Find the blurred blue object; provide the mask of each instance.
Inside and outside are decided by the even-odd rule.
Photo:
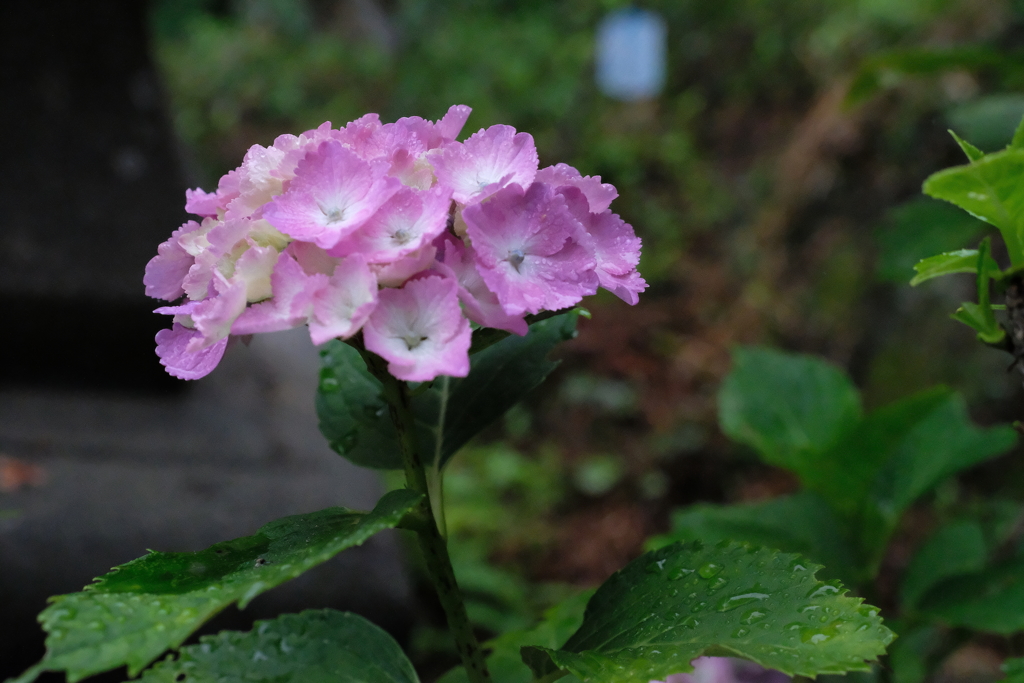
[[[630,8],[613,12],[603,19],[598,28],[596,50],[596,79],[599,89],[608,97],[625,101],[632,101],[652,98],[659,94],[664,85],[666,70],[666,47],[667,27],[661,16],[652,11]]]

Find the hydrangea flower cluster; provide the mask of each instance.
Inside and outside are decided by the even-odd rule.
[[[390,373],[402,380],[427,381],[439,375],[464,376],[469,372],[470,322],[523,335],[528,331],[525,315],[570,307],[602,286],[632,305],[647,285],[637,272],[641,245],[632,228],[608,209],[617,189],[564,164],[540,169],[533,137],[504,124],[481,130],[462,142],[455,141],[471,110],[458,104],[436,123],[412,116],[385,125],[372,113],[335,130],[329,122],[301,135],[281,135],[270,147],[252,146],[240,167],[222,177],[215,192],[186,191],[186,211],[197,216],[174,231],[147,266],[144,280],[147,295],[176,303],[156,309],[173,317],[172,327],[157,334],[157,354],[169,373],[184,380],[204,377],[218,364],[230,338],[308,325],[314,345],[362,332],[365,346],[388,361]]]

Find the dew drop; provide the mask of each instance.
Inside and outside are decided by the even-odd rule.
[[[805,643],[815,644],[819,644],[828,640],[832,637],[825,633],[809,628],[802,629],[800,633],[801,641]]]
[[[782,627],[787,631],[794,631],[803,628],[803,623],[799,622],[792,622]]]
[[[658,573],[663,570],[665,564],[667,560],[662,558],[661,560],[654,562],[649,563],[644,569],[649,573],[654,574]]]
[[[858,613],[864,617],[873,618],[878,615],[878,611],[875,607],[868,605],[863,605],[858,608]]]
[[[714,592],[722,588],[728,584],[728,580],[724,577],[716,577],[709,585],[709,592]]]
[[[704,579],[710,579],[720,573],[724,567],[718,564],[709,562],[701,566],[696,572]]]
[[[672,581],[680,580],[686,576],[693,573],[694,570],[686,568],[680,567],[672,570],[668,575],[668,579]]]
[[[749,634],[749,629],[744,628],[740,628],[732,633],[732,637],[737,638],[741,638]]]
[[[680,624],[681,627],[689,629],[695,629],[701,622],[691,615],[685,618]]]
[[[691,607],[691,612],[696,613],[701,611],[707,606],[707,602],[703,601],[697,603]]]
[[[753,592],[746,592],[727,597],[718,602],[717,609],[721,612],[725,612],[755,602],[763,600],[769,597],[767,593]]]
[[[839,593],[839,588],[830,584],[823,584],[810,592],[807,597],[810,598],[821,597],[829,595],[833,595]]]
[[[767,613],[764,611],[756,609],[752,609],[744,613],[741,619],[741,623],[750,625],[761,621],[767,617]]]
[[[814,611],[820,609],[820,605],[807,605],[797,610],[801,613],[806,613]]]

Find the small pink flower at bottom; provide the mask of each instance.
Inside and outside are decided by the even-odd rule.
[[[365,346],[389,362],[388,371],[397,378],[408,381],[429,381],[440,375],[463,377],[468,375],[470,366],[468,352],[471,341],[471,329],[459,306],[457,282],[434,274],[408,281],[402,289],[385,289],[380,292],[378,304],[363,329]]]
[[[155,352],[169,374],[180,379],[193,380],[206,376],[217,366],[223,355],[228,342],[227,338],[198,351],[189,351],[188,348],[195,340],[201,343],[202,335],[199,331],[187,328],[179,323],[174,323],[172,328],[159,331],[156,336],[157,347]]]

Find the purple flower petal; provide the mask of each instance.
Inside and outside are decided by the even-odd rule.
[[[539,170],[536,175],[535,182],[544,182],[557,188],[563,186],[570,186],[578,188],[586,197],[590,212],[598,213],[606,210],[618,195],[616,188],[612,184],[601,183],[600,176],[589,176],[583,177],[577,169],[564,163],[560,163]]]
[[[441,237],[444,242],[444,260],[443,265],[450,269],[452,275],[459,283],[459,299],[466,315],[470,320],[485,327],[500,329],[522,336],[528,333],[528,326],[523,315],[509,315],[502,307],[497,297],[487,286],[476,267],[476,259],[471,247],[467,247],[461,241],[447,235]]]
[[[618,216],[607,210],[597,213],[587,211],[580,189],[563,186],[558,190],[565,198],[570,211],[586,230],[588,237],[586,242],[593,250],[596,262],[596,271],[600,285],[631,305],[638,303],[638,295],[647,288],[647,284],[636,269],[640,259],[641,240],[636,235],[632,227]]]
[[[593,251],[578,242],[584,230],[567,208],[565,199],[547,184],[535,183],[525,192],[516,184],[503,189],[486,202],[466,207],[463,216],[477,261],[477,269],[487,286],[496,296],[507,314],[514,316],[546,310],[557,310],[575,305],[585,296],[595,293],[598,284]]]
[[[174,323],[172,328],[159,331],[156,336],[156,353],[168,373],[177,378],[187,380],[194,380],[205,376],[211,372],[221,360],[228,341],[226,338],[195,352],[187,350],[195,340],[201,341],[202,333],[187,328],[178,323]]]
[[[172,233],[170,238],[158,246],[158,255],[148,262],[143,280],[146,294],[151,297],[172,301],[180,297],[184,292],[182,284],[195,260],[181,245],[179,238],[185,234],[200,229],[200,224],[194,221],[188,221]]]

